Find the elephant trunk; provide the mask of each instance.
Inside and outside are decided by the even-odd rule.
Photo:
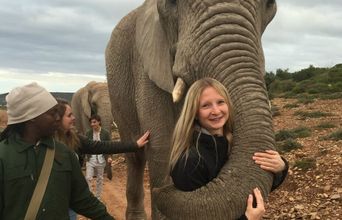
[[[231,3],[223,3],[228,7],[214,6],[210,7],[205,15],[206,19],[200,19],[198,25],[193,28],[194,37],[192,47],[193,54],[184,68],[184,62],[175,64],[174,70],[183,70],[175,74],[180,77],[189,85],[196,80],[205,77],[212,77],[223,83],[230,93],[234,108],[233,147],[228,161],[222,169],[219,176],[205,186],[192,192],[184,192],[177,190],[172,186],[168,186],[161,189],[156,189],[154,193],[159,212],[163,216],[172,219],[238,219],[246,209],[246,199],[253,188],[259,187],[265,198],[271,189],[272,175],[264,171],[253,162],[252,157],[255,152],[274,149],[274,137],[271,114],[263,78],[264,62],[260,39],[261,33],[255,25],[255,10],[247,7],[242,11],[240,6],[235,6]],[[243,0],[240,4],[247,4]]]

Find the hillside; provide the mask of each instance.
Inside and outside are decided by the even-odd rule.
[[[324,68],[309,66],[309,67],[296,72],[290,72],[286,69],[287,70],[278,69],[276,73],[270,72],[266,73],[265,78],[266,85],[269,93],[270,98],[278,97],[289,98],[314,99],[312,98],[331,99],[335,99],[342,98],[342,64],[338,64],[333,67],[329,68]]]
[[[73,95],[73,93],[63,92],[52,92],[51,94],[55,97],[66,99],[66,100],[71,101],[71,99]],[[5,94],[0,94],[0,106],[4,106],[6,105],[6,101],[5,98],[8,93],[3,93]]]

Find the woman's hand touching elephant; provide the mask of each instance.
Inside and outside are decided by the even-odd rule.
[[[263,198],[259,189],[257,188],[256,187],[253,191],[255,196],[256,202],[256,206],[254,209],[253,204],[253,196],[250,194],[248,197],[247,204],[247,208],[245,214],[248,220],[261,220],[265,212],[265,210]]]
[[[137,141],[138,142],[136,142],[139,148],[141,148],[146,144],[149,142],[148,137],[149,139],[150,131],[146,131]]]
[[[269,171],[275,174],[284,170],[286,166],[285,163],[277,151],[271,150],[267,150],[264,152],[256,152],[253,157],[253,161],[254,160],[256,164],[260,165],[261,168],[267,171]]]

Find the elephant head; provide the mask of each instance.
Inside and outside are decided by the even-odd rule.
[[[74,114],[76,118],[76,122],[75,123],[76,127],[79,132],[84,133],[90,128],[89,119],[92,114],[96,114],[101,117],[101,121],[102,127],[109,131],[111,130],[111,126],[113,122],[113,118],[111,114],[111,107],[110,103],[107,83],[91,81],[85,86],[76,91],[73,96],[71,101],[71,105]]]
[[[263,32],[276,13],[276,2],[272,0],[146,0],[143,5],[122,19],[114,30],[106,51],[107,74],[111,99],[113,111],[117,116],[121,138],[130,139],[147,128],[151,130],[150,144],[144,153],[149,165],[151,189],[155,191],[152,195],[153,218],[188,219],[237,219],[245,210],[247,196],[255,186],[259,187],[266,197],[270,189],[272,181],[272,175],[260,169],[251,159],[254,152],[274,148],[274,137],[271,114],[263,76],[264,72],[264,59],[261,38]],[[180,192],[171,185],[162,187],[168,174],[167,164],[170,151],[170,137],[182,103],[182,99],[188,88],[195,81],[204,77],[212,77],[223,83],[230,93],[235,111],[233,148],[228,162],[223,168],[218,177],[205,186],[193,192]],[[127,190],[128,202],[126,217],[134,219],[134,213],[139,213],[143,205],[139,201],[143,196],[131,196],[139,189],[129,184],[134,178],[135,184],[141,184],[141,175],[137,178],[128,176],[128,186]],[[136,157],[127,167],[132,170],[136,170],[145,163],[136,163]],[[175,105],[172,100],[181,101]],[[120,95],[126,98],[120,100]]]

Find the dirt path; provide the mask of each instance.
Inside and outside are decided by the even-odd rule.
[[[102,197],[103,202],[106,206],[109,213],[114,216],[116,220],[125,220],[125,213],[127,204],[126,197],[126,166],[123,155],[114,160],[114,164],[112,168],[113,172],[113,178],[111,181],[105,177],[104,179],[104,183]],[[145,191],[145,197],[144,201],[145,205],[145,210],[147,214],[149,220],[151,215],[150,202],[150,197],[149,184],[148,173],[149,172],[145,171],[144,187]],[[79,217],[79,220],[85,220],[85,217]]]

